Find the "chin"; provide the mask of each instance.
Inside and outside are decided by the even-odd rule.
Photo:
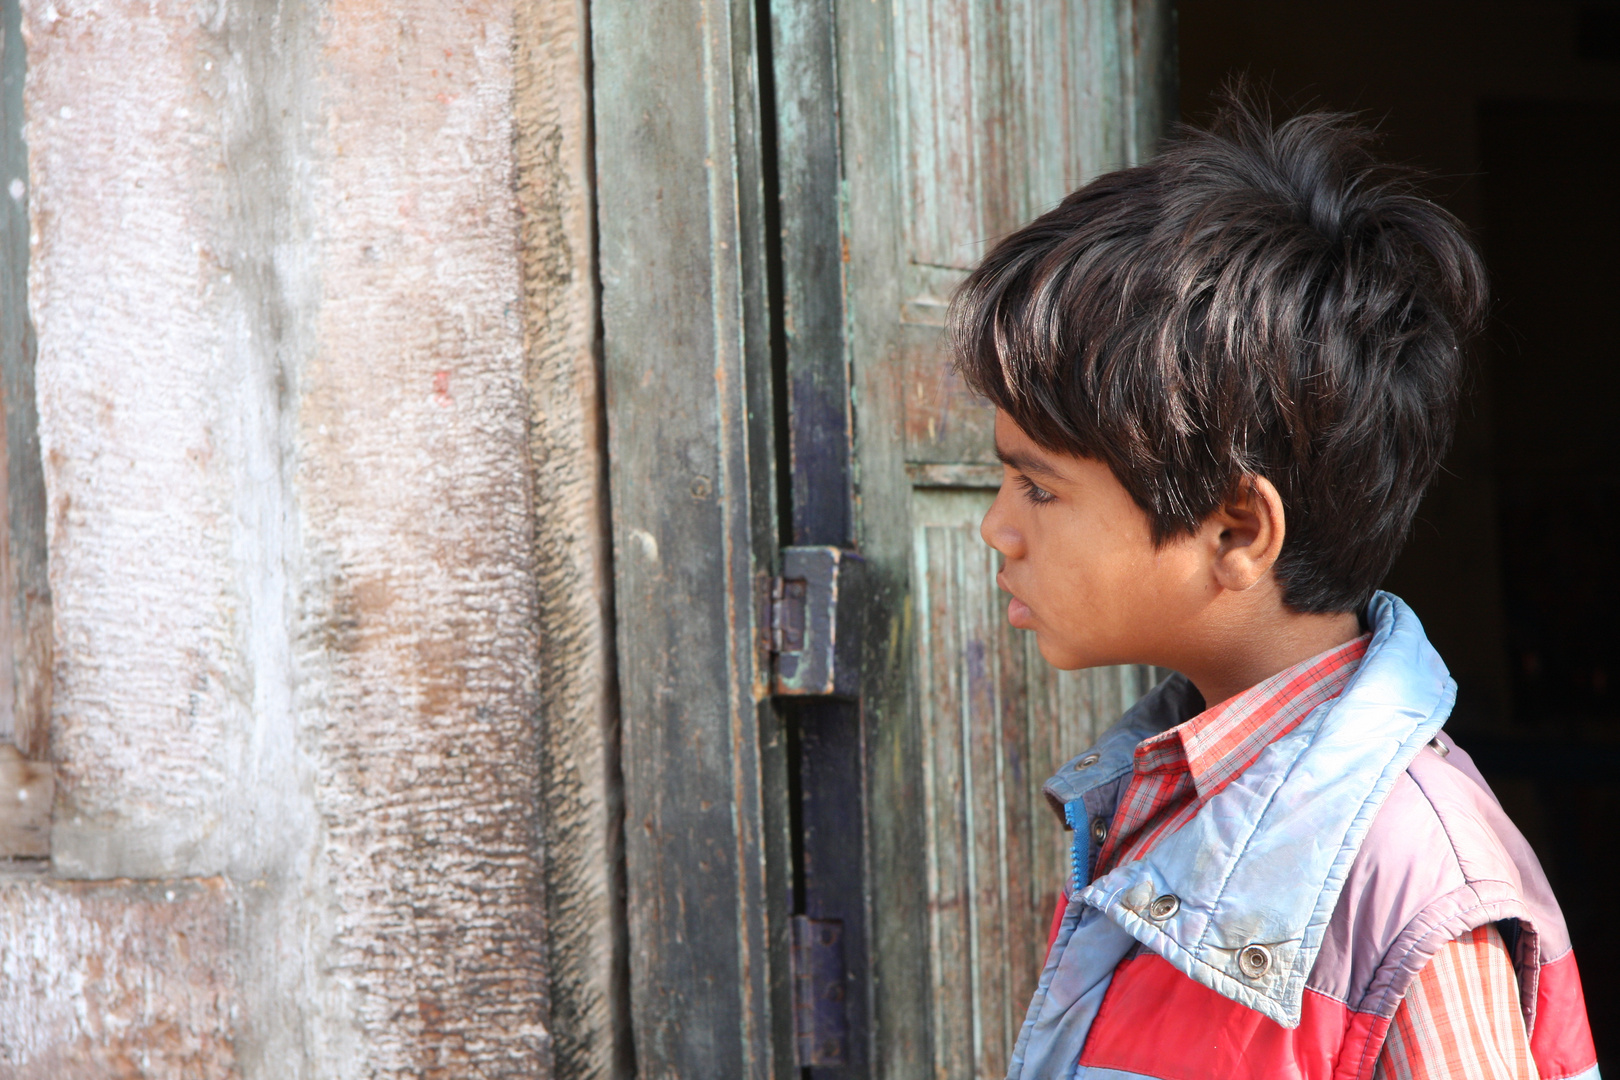
[[[1037,634],[1037,645],[1042,657],[1053,667],[1059,670],[1069,671],[1098,666],[1099,661],[1090,659],[1083,651],[1062,647],[1050,642],[1045,635]]]

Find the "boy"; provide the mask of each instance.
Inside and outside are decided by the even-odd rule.
[[[1276,127],[1239,102],[1208,132],[1186,131],[1150,164],[1102,176],[999,244],[965,283],[952,308],[957,367],[997,408],[996,443],[1006,476],[981,532],[1001,555],[1011,623],[1035,631],[1043,657],[1060,668],[1139,662],[1177,670],[1045,787],[1074,833],[1072,879],[1008,1076],[1027,1080],[1055,1077],[1523,1077],[1596,1079],[1596,1059],[1564,922],[1535,858],[1466,756],[1441,731],[1456,689],[1411,610],[1377,588],[1449,443],[1458,397],[1460,344],[1482,319],[1484,271],[1456,221],[1368,157],[1367,136],[1338,116],[1304,115]]]

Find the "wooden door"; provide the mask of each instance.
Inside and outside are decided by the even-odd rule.
[[[971,398],[947,366],[942,330],[950,293],[996,238],[1047,208],[1088,178],[1151,154],[1174,98],[1173,17],[1168,0],[818,0],[776,0],[773,45],[781,174],[794,494],[816,482],[796,460],[818,438],[810,418],[830,411],[820,396],[834,366],[848,383],[853,541],[868,560],[872,584],[860,717],[865,750],[870,969],[862,987],[872,1075],[950,1079],[1001,1076],[1041,965],[1049,916],[1066,872],[1067,838],[1044,805],[1039,785],[1148,687],[1149,672],[1135,667],[1057,674],[1043,662],[1027,634],[1009,628],[994,580],[997,559],[978,537],[978,524],[1000,481],[987,406]],[[804,204],[830,189],[837,200],[820,217]],[[801,116],[832,99],[838,113]],[[839,289],[836,305],[815,290]]]
[[[605,401],[611,496],[622,778],[628,1004],[635,1073],[641,1077],[766,1078],[792,1071],[786,972],[787,919],[778,875],[787,863],[781,726],[771,705],[755,601],[759,580],[773,571],[777,557],[772,390],[757,29],[754,0],[602,0],[591,5],[597,206]],[[604,1024],[601,1039],[624,1037]]]
[[[1056,675],[1006,622],[977,523],[999,482],[987,413],[947,373],[941,331],[949,293],[990,242],[1094,174],[1144,155],[1162,128],[1173,76],[1169,0],[603,0],[591,6],[604,371],[613,525],[622,749],[629,1021],[640,1076],[999,1077],[1039,967],[1046,919],[1063,878],[1065,839],[1041,805],[1039,783],[1146,687],[1137,668]],[[865,614],[859,699],[785,700],[772,696],[768,590],[787,544],[857,549],[869,577],[841,598]],[[820,933],[840,947],[796,968],[794,960]]]

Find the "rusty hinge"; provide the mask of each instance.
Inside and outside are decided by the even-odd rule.
[[[842,941],[843,925],[841,920],[813,919],[803,915],[793,916],[792,966],[795,1046],[798,1068],[841,1066],[847,1061],[848,1031],[846,1008],[846,973]]]
[[[766,580],[761,613],[762,641],[771,658],[772,693],[793,696],[856,697],[859,685],[859,614],[854,583],[865,562],[857,554],[835,547],[807,546],[783,549],[782,576]]]
[[[770,602],[767,632],[769,636],[769,650],[773,657],[786,653],[801,654],[804,646],[805,610],[809,583],[804,579],[778,577],[770,580]]]

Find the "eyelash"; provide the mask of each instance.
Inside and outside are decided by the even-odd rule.
[[[1035,505],[1043,505],[1054,500],[1056,496],[1037,485],[1026,476],[1019,474],[1015,478],[1029,502]]]

